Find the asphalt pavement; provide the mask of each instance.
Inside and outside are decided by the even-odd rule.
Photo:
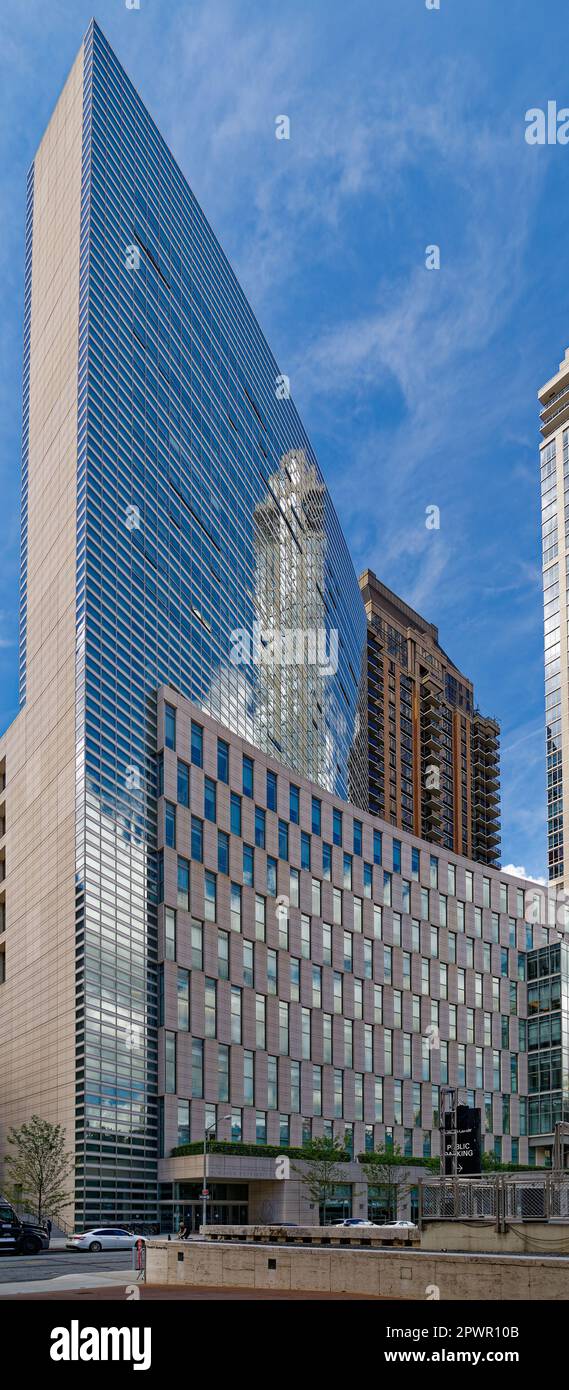
[[[101,1252],[97,1253],[68,1251],[57,1249],[41,1252],[36,1256],[14,1256],[6,1253],[0,1257],[0,1285],[41,1280],[51,1280],[66,1275],[83,1274],[87,1272],[103,1273],[115,1271],[127,1272],[133,1269],[133,1251]]]

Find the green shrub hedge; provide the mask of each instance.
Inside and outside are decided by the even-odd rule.
[[[208,1142],[208,1153],[216,1153],[232,1155],[243,1157],[277,1157],[283,1155],[292,1158],[308,1160],[311,1156],[310,1151],[304,1148],[282,1146],[260,1145],[229,1141],[213,1140]],[[203,1141],[196,1141],[174,1148],[171,1152],[172,1157],[183,1156],[203,1153]],[[339,1162],[350,1162],[350,1156],[346,1150],[338,1150],[335,1158]]]

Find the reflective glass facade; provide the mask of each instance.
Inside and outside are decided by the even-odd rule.
[[[78,1218],[152,1216],[156,1153],[156,687],[166,681],[252,741],[342,797],[366,803],[364,721],[359,721],[365,618],[358,585],[336,516],[307,437],[255,318],[188,185],[100,31],[93,24],[85,41],[79,353],[76,715],[77,782],[78,1110]],[[274,634],[292,634],[293,652],[269,661]]]

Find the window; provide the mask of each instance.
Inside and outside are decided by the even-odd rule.
[[[357,856],[362,856],[362,842],[363,830],[362,823],[358,820],[354,820],[353,825],[353,853]]]
[[[229,837],[225,832],[218,830],[218,872],[225,874],[229,874]]]
[[[168,849],[175,849],[175,807],[173,801],[167,801],[164,807],[164,836]]]
[[[265,1049],[266,1045],[265,996],[258,994],[256,996],[255,1014],[256,1026],[256,1044],[257,1048]]]
[[[448,863],[447,868],[447,893],[452,896],[456,896],[456,867],[453,863]]]
[[[230,828],[232,833],[241,837],[241,797],[237,794],[232,792],[230,800]]]
[[[243,1054],[243,1098],[246,1105],[254,1105],[255,1079],[255,1060],[253,1051],[245,1050]]]
[[[295,824],[299,824],[299,797],[300,795],[298,786],[291,784],[290,787],[289,810],[289,818],[291,823]]]
[[[390,872],[384,870],[383,877],[383,902],[385,906],[392,906],[392,876]]]
[[[311,821],[312,833],[321,836],[321,802],[319,798],[312,796],[312,816]]]
[[[342,894],[341,890],[337,888],[333,888],[333,920],[336,925],[342,925]]]
[[[310,918],[305,914],[301,914],[301,954],[304,959],[309,959],[311,954],[311,929]]]
[[[255,894],[255,935],[257,940],[266,941],[266,900],[261,894]]]
[[[179,1030],[189,1031],[189,973],[186,969],[178,968],[177,973],[177,1025]]]
[[[218,934],[218,970],[219,978],[225,980],[229,980],[229,938],[228,933],[220,931]]]
[[[343,961],[344,971],[351,972],[353,967],[352,936],[350,932],[344,930],[343,938],[344,942],[343,955]]]
[[[401,842],[398,840],[393,840],[392,854],[393,858],[392,857],[393,872],[400,874],[401,872]]]
[[[166,703],[164,709],[165,733],[165,744],[167,748],[175,749],[176,745],[176,712],[175,708]]]
[[[230,893],[230,921],[231,929],[236,932],[241,932],[242,904],[242,891],[240,885],[232,882]]]
[[[203,927],[202,923],[192,919],[191,926],[191,958],[192,968],[198,970],[203,970]]]
[[[189,862],[185,859],[178,856],[177,867],[177,907],[187,911],[189,910]]]
[[[381,866],[382,860],[382,835],[380,831],[374,829],[373,836],[373,851],[374,863]]]
[[[284,820],[279,820],[278,825],[278,835],[279,857],[282,860],[288,860],[289,854],[289,836],[288,825]]]
[[[332,1015],[327,1014],[323,1014],[323,1060],[325,1064],[332,1064]]]
[[[289,1048],[289,1004],[283,1001],[279,1001],[279,1048],[281,1055],[288,1056]],[[292,1084],[292,1066],[295,1064],[291,1064],[291,1086]],[[291,1099],[291,1107],[295,1109]],[[299,1105],[295,1106],[298,1110]]]
[[[342,812],[334,807],[333,812],[333,844],[341,846],[342,842]]]
[[[176,960],[176,910],[165,906],[164,915],[164,926],[165,958],[168,960]]]
[[[277,808],[277,774],[271,770],[267,770],[266,779],[266,794],[267,808],[272,811],[276,812]]]
[[[191,851],[192,859],[198,862],[203,862],[203,823],[197,816],[191,816]]]
[[[300,870],[291,866],[290,871],[290,905],[296,907],[300,907]]]
[[[189,768],[187,764],[179,760],[177,761],[177,800],[182,806],[189,807]]]
[[[190,1109],[188,1100],[178,1100],[177,1113],[177,1145],[181,1146],[190,1143]]]
[[[310,836],[307,832],[301,831],[301,868],[307,870],[311,870],[311,841]]]
[[[241,1044],[241,1000],[242,992],[240,987],[232,986],[231,989],[231,1042]]]
[[[219,781],[225,784],[229,783],[229,745],[219,737],[217,743],[217,776]]]
[[[253,847],[244,843],[242,856],[243,860],[243,879],[245,886],[254,887],[254,851]]]
[[[203,1040],[198,1038],[192,1037],[192,1098],[203,1098]]]
[[[228,1045],[218,1044],[218,1100],[227,1102],[229,1099],[229,1049]]]
[[[216,785],[212,778],[206,777],[204,783],[204,818],[209,821],[215,823],[216,819]]]
[[[473,871],[465,870],[465,896],[467,902],[473,902]]]
[[[176,1033],[167,1031],[165,1035],[165,1092],[171,1094],[176,1094]]]
[[[354,1017],[360,1020],[363,1016],[363,981],[355,978],[353,982],[354,1004]]]
[[[339,1014],[343,1013],[343,984],[341,972],[334,971],[333,976],[333,999],[334,1013]]]
[[[354,896],[353,903],[353,919],[354,931],[358,933],[362,933],[363,919],[363,900],[357,896]]]
[[[352,887],[352,857],[349,853],[344,853],[343,860],[343,887],[351,891]]]
[[[208,1038],[215,1038],[216,1034],[216,981],[210,978],[206,978],[205,983],[205,1036]]]
[[[266,873],[267,873],[266,884],[266,891],[269,896],[276,897],[277,891],[277,861],[270,856],[267,856]]]
[[[269,1111],[278,1109],[278,1064],[277,1057],[269,1055],[267,1059],[267,1103]]]
[[[255,810],[255,845],[260,848],[265,849],[265,812],[262,808],[256,807]]]
[[[273,949],[269,949],[267,953],[267,987],[269,995],[277,995],[278,991],[278,967],[277,952]]]
[[[205,909],[204,914],[206,920],[215,922],[217,914],[216,875],[208,871],[204,876],[204,901]]]
[[[373,1029],[371,1024],[364,1024],[363,1034],[364,1038],[364,1068],[366,1072],[373,1072]]]
[[[246,755],[243,755],[242,768],[242,790],[244,795],[249,798],[253,798],[254,792],[254,767],[253,760]]]
[[[247,940],[243,942],[243,977],[244,985],[254,989],[254,949],[253,942]]]
[[[332,873],[332,846],[324,841],[322,844],[322,870],[324,880],[331,881]]]
[[[332,964],[332,930],[331,926],[327,924],[323,924],[322,929],[323,957],[324,964]]]
[[[312,892],[311,896],[312,910],[313,915],[317,916],[321,916],[321,884],[318,879],[312,878]]]
[[[192,721],[191,726],[191,760],[193,764],[201,768],[203,765],[203,727]]]
[[[311,1034],[310,1009],[302,1007],[301,1012],[301,1046],[302,1058],[307,1061],[310,1058],[311,1050]]]

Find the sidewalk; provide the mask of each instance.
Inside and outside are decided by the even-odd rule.
[[[69,1274],[47,1279],[40,1279],[0,1284],[0,1301],[19,1295],[27,1295],[43,1293],[47,1291],[55,1293],[67,1290],[94,1289],[108,1286],[125,1287],[137,1284],[137,1270],[128,1271],[110,1271],[100,1273],[89,1271],[82,1273]]]

